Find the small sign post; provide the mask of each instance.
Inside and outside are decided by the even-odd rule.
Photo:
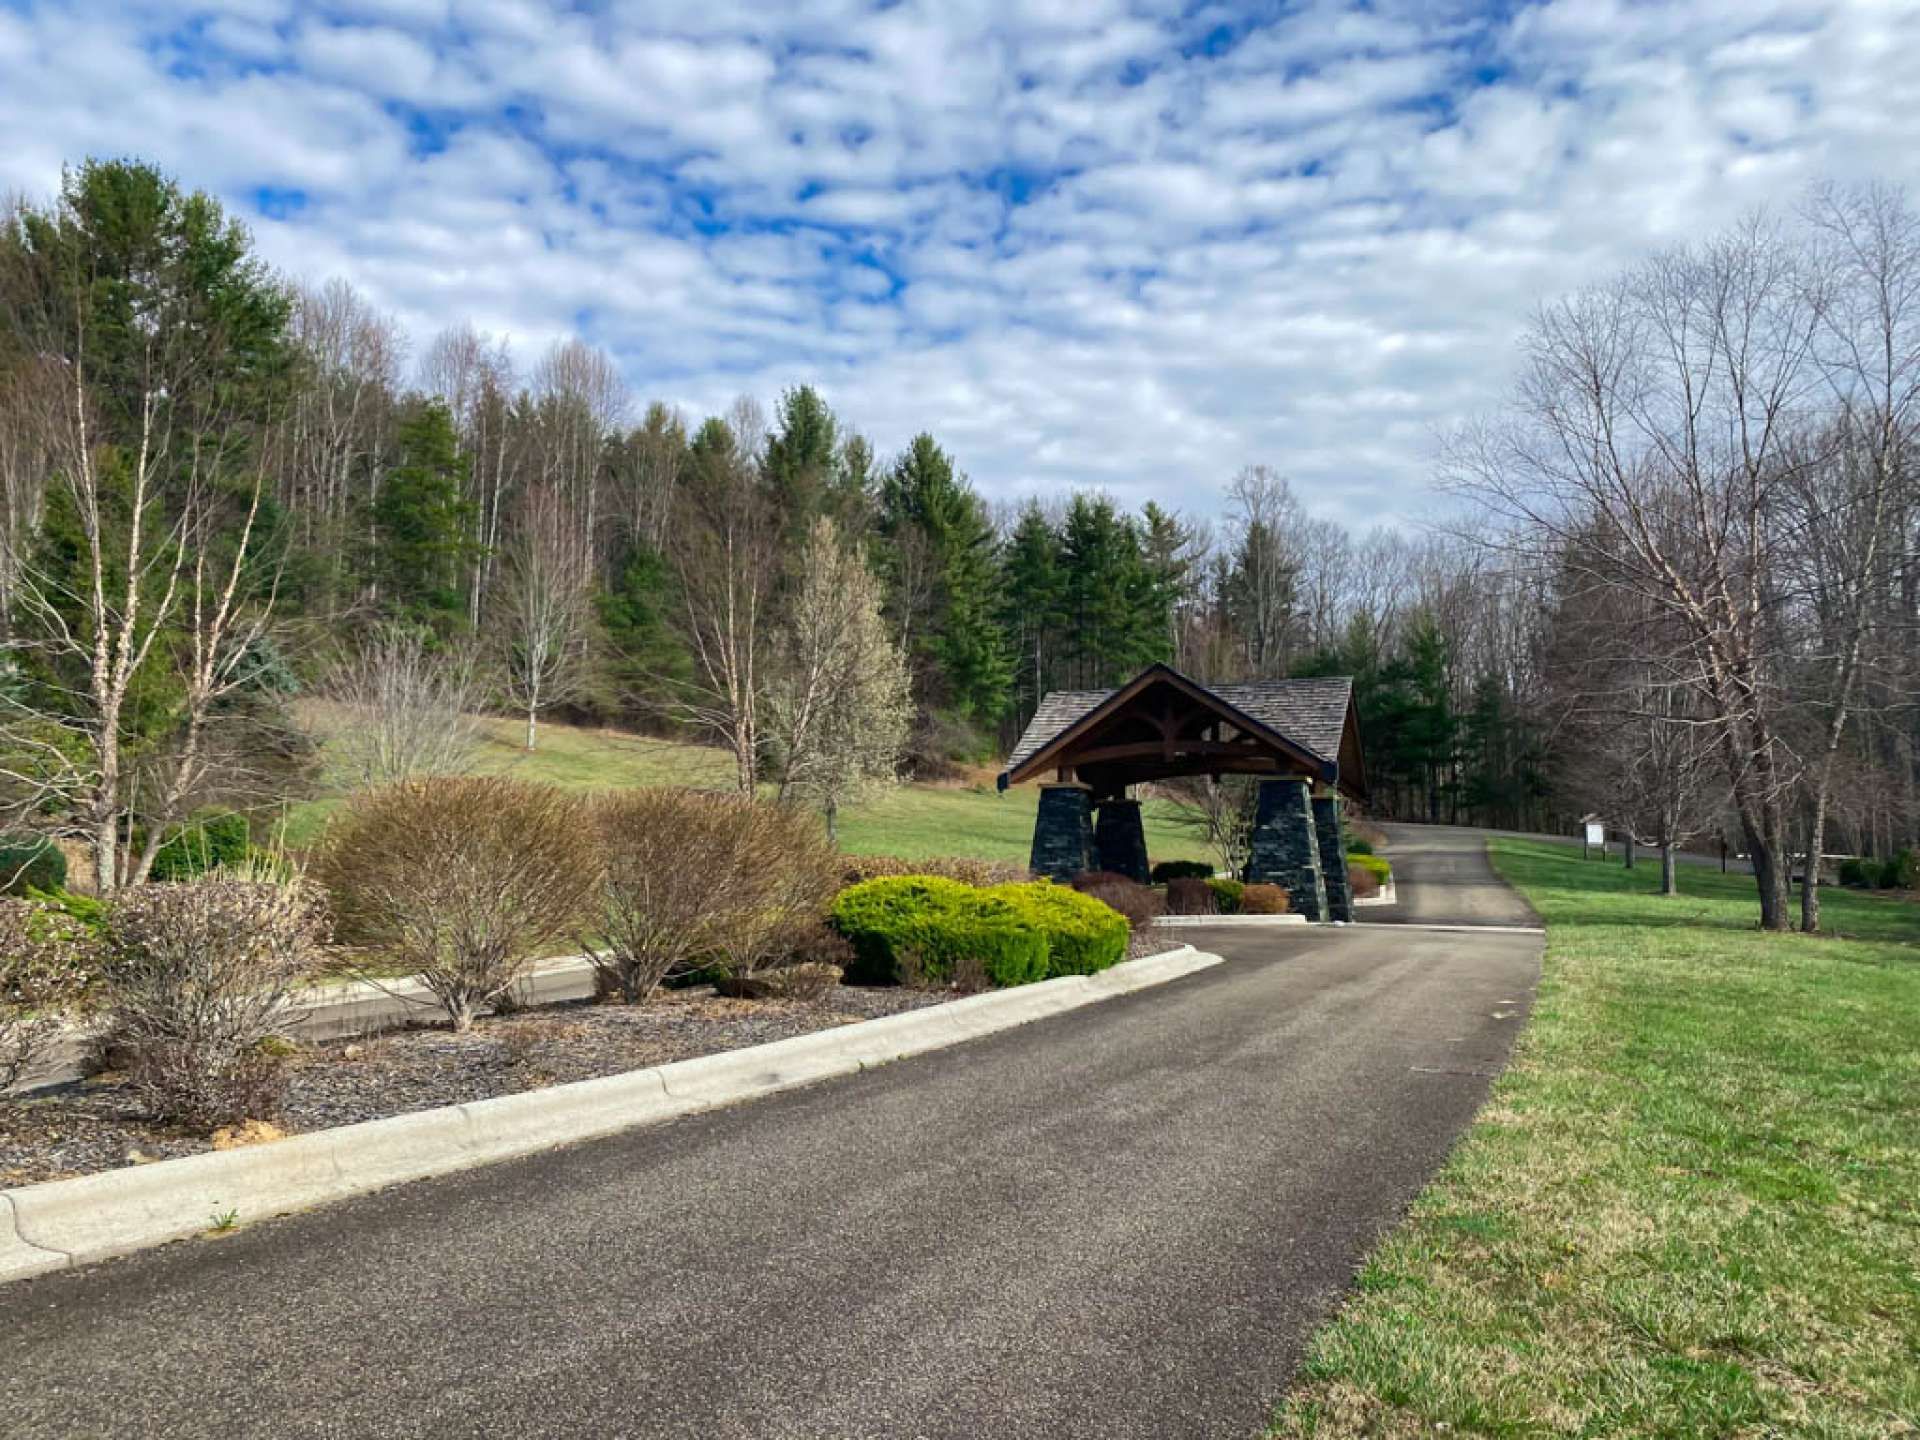
[[[1583,857],[1591,859],[1596,847],[1604,857],[1606,850],[1606,835],[1604,822],[1588,818],[1584,823],[1584,832],[1585,842],[1583,848]]]

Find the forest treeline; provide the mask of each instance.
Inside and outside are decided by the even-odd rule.
[[[1905,459],[1911,428],[1910,224],[1897,196],[1828,196],[1820,222],[1736,239],[1540,316],[1512,414],[1459,437],[1446,466],[1472,506],[1460,532],[1352,531],[1311,513],[1275,467],[1179,478],[1134,512],[1095,492],[990,503],[931,432],[883,455],[810,384],[694,417],[631,393],[613,357],[576,338],[529,357],[463,323],[411,350],[399,326],[343,281],[273,274],[218,203],[137,162],[77,166],[52,201],[15,203],[0,241],[0,622],[9,804],[98,826],[160,825],[245,785],[293,783],[303,758],[276,710],[398,636],[535,729],[542,714],[700,736],[733,750],[743,786],[795,777],[800,732],[832,725],[827,699],[854,686],[836,654],[897,655],[902,677],[861,661],[862,713],[902,727],[904,754],[922,775],[1001,754],[1048,689],[1106,687],[1161,659],[1204,681],[1339,673],[1353,675],[1377,814],[1538,828],[1599,808],[1659,844],[1717,832],[1787,851],[1816,804],[1825,847],[1891,853],[1915,828],[1914,489]],[[1226,481],[1223,504],[1206,516],[1178,503]],[[1743,696],[1771,695],[1761,732],[1744,725]],[[1887,541],[1864,555],[1863,524]]]

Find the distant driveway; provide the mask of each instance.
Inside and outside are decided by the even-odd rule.
[[[15,1440],[70,1436],[773,1437],[1248,1437],[1258,1434],[1304,1349],[1371,1245],[1433,1172],[1503,1065],[1538,978],[1539,937],[1359,927],[1188,932],[1229,962],[1184,980],[939,1053],[754,1103],[0,1290],[0,1434]],[[1520,920],[1525,909],[1471,864],[1469,842],[1412,835],[1394,855],[1407,916]]]
[[[1362,923],[1485,926],[1538,926],[1541,922],[1531,907],[1517,892],[1500,880],[1487,855],[1486,841],[1495,831],[1391,822],[1382,826],[1388,837],[1387,855],[1394,867],[1397,904],[1360,907],[1356,916]]]

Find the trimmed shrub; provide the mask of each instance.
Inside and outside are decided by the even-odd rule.
[[[1042,934],[1045,944],[1047,976],[1093,974],[1124,959],[1131,930],[1124,914],[1090,895],[1046,881],[1028,883],[995,887],[984,893],[1008,903],[1022,919]]]
[[[1240,913],[1243,893],[1246,887],[1243,882],[1233,878],[1215,876],[1205,882],[1213,892],[1218,913],[1228,915]]]
[[[1091,884],[1081,884],[1082,877],[1076,878],[1074,889],[1114,909],[1126,919],[1130,930],[1137,933],[1150,927],[1154,919],[1165,912],[1166,902],[1158,892],[1123,876],[1113,876]]]
[[[1870,889],[1875,887],[1879,874],[1879,866],[1872,860],[1859,857],[1847,857],[1840,862],[1838,873],[1839,883],[1844,887],[1858,889]]]
[[[1035,877],[1025,865],[1008,861],[986,860],[975,857],[959,856],[907,859],[892,856],[845,855],[840,858],[843,886],[849,886],[877,878],[911,876],[935,876],[978,887],[1029,881]]]
[[[1167,884],[1176,879],[1207,879],[1213,875],[1214,867],[1206,862],[1183,860],[1170,860],[1157,863],[1150,870],[1150,878],[1153,884]]]
[[[64,888],[69,873],[65,856],[53,842],[40,836],[0,840],[0,895],[25,896],[32,891],[58,891]]]
[[[1166,883],[1166,911],[1173,915],[1211,915],[1220,913],[1219,898],[1210,877],[1175,877]]]
[[[596,832],[583,801],[554,788],[501,777],[442,776],[400,782],[356,795],[333,822],[314,861],[313,874],[332,897],[340,938],[414,971],[443,1006],[455,1031],[467,1030],[480,1010],[513,989],[543,952],[575,933],[592,916],[601,881]]]
[[[96,936],[91,930],[57,908],[37,899],[0,898],[0,1091],[12,1085],[40,1058],[60,1031],[62,1011],[83,1005],[97,977],[99,958]]]
[[[1046,977],[1048,960],[1047,937],[997,891],[986,891],[938,876],[879,877],[848,887],[831,903],[831,922],[853,947],[855,963],[849,977],[872,984],[917,980],[945,985],[977,965],[989,983],[1006,987]]]
[[[266,1044],[287,1016],[291,988],[314,968],[326,938],[326,916],[318,895],[305,885],[212,878],[185,884],[140,885],[122,893],[111,905],[105,939],[104,992],[107,1004],[106,1044],[126,1057],[130,1080],[155,1116],[202,1130],[274,1115],[279,1095],[278,1058]]]
[[[1240,904],[1240,913],[1252,915],[1276,915],[1290,913],[1290,897],[1285,889],[1276,885],[1264,883],[1254,883],[1243,886]]]
[[[1879,879],[1879,888],[1910,890],[1920,887],[1920,857],[1912,848],[1904,848],[1882,864]]]
[[[158,882],[182,881],[246,861],[250,846],[249,827],[245,815],[226,813],[195,819],[170,835],[156,852],[149,878]]]
[[[810,817],[738,796],[676,789],[641,789],[609,793],[590,803],[603,863],[599,878],[598,945],[587,947],[602,993],[633,1003],[644,1000],[661,984],[706,967],[713,976],[745,976],[777,960],[790,961],[806,935],[818,935],[825,908],[836,886],[839,860]]]
[[[1363,855],[1370,856],[1374,854],[1374,847],[1370,841],[1361,837],[1348,838],[1346,848],[1349,856]]]

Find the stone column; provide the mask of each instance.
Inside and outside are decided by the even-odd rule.
[[[1352,922],[1355,916],[1351,883],[1349,877],[1339,799],[1333,795],[1313,796],[1312,807],[1328,904],[1329,920]]]
[[[1244,878],[1249,883],[1270,883],[1288,891],[1292,910],[1315,922],[1328,919],[1327,895],[1307,778],[1291,776],[1261,781],[1250,855]]]
[[[1096,808],[1094,835],[1098,869],[1118,873],[1143,884],[1148,882],[1149,869],[1140,802],[1134,799],[1114,798],[1102,801]]]
[[[1036,873],[1064,883],[1092,867],[1093,839],[1090,792],[1085,784],[1066,782],[1044,784],[1041,788],[1032,843],[1030,868]]]

